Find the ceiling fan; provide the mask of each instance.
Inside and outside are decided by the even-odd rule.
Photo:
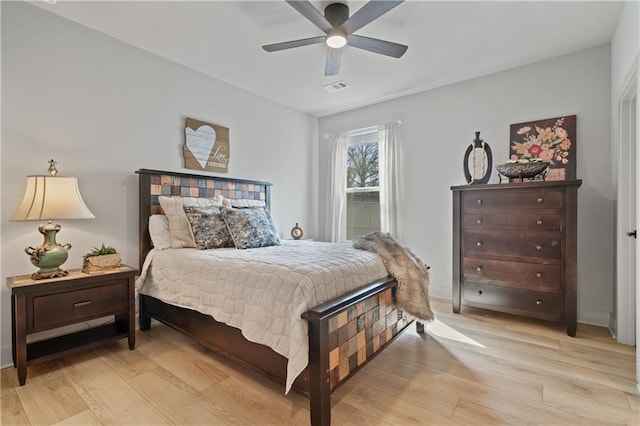
[[[386,13],[405,0],[386,1],[380,0],[372,0],[367,3],[351,16],[349,16],[349,8],[346,4],[338,2],[329,4],[325,9],[323,15],[307,0],[286,0],[290,5],[325,33],[327,35],[261,46],[268,52],[277,51],[314,44],[326,43],[328,47],[325,68],[325,77],[339,74],[341,55],[341,48],[346,45],[396,58],[400,58],[406,51],[408,46],[387,41],[353,34],[355,32]]]

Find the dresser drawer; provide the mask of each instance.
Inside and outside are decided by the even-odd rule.
[[[471,306],[538,318],[558,321],[562,319],[563,306],[561,294],[557,294],[522,290],[502,287],[464,282],[462,290],[462,297],[465,303]]]
[[[507,214],[467,214],[462,218],[463,230],[501,229],[508,230],[562,231],[562,220],[560,214],[513,214],[511,212]]]
[[[468,282],[514,288],[529,289],[536,291],[560,293],[562,286],[561,275],[561,267],[558,265],[550,265],[520,262],[503,261],[478,258],[463,258],[463,281]]]
[[[480,209],[485,210],[497,209],[501,210],[506,209],[513,210],[517,213],[518,212],[526,213],[531,210],[546,209],[561,209],[563,206],[563,191],[553,188],[533,188],[531,189],[508,190],[502,191],[472,191],[462,194],[462,203],[463,211],[468,212]]]
[[[512,257],[522,257],[546,259],[561,259],[561,238],[557,235],[533,234],[510,232],[492,234],[468,233],[463,236],[463,252],[465,257],[505,256]]]
[[[123,280],[106,285],[90,288],[34,297],[32,301],[33,322],[31,330],[46,329],[121,312],[126,312],[128,304],[127,295],[127,281]]]

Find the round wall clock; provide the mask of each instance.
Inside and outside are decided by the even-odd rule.
[[[298,223],[296,223],[294,227],[293,227],[291,231],[291,235],[293,239],[298,240],[302,238],[304,234],[304,232],[302,228],[300,227]]]

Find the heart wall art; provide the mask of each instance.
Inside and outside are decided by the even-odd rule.
[[[229,135],[229,129],[221,126],[189,118],[187,118],[185,129],[185,144],[183,147],[183,153],[185,168],[203,171],[227,173],[230,156]]]

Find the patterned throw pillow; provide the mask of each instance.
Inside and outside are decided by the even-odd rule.
[[[215,206],[207,207],[200,207],[183,205],[183,208],[191,229],[195,243],[197,249],[201,250],[218,248],[233,247],[234,244],[226,224],[221,215],[220,208]]]
[[[213,198],[200,198],[172,196],[159,196],[158,200],[164,212],[168,219],[171,236],[172,248],[196,247],[190,226],[183,209],[183,205],[193,206],[201,208],[215,206],[222,206],[222,197],[218,196]]]
[[[222,216],[230,232],[236,247],[240,249],[254,248],[280,245],[280,239],[273,223],[268,209],[264,208],[255,208],[237,209],[226,207],[222,207],[221,212]]]

